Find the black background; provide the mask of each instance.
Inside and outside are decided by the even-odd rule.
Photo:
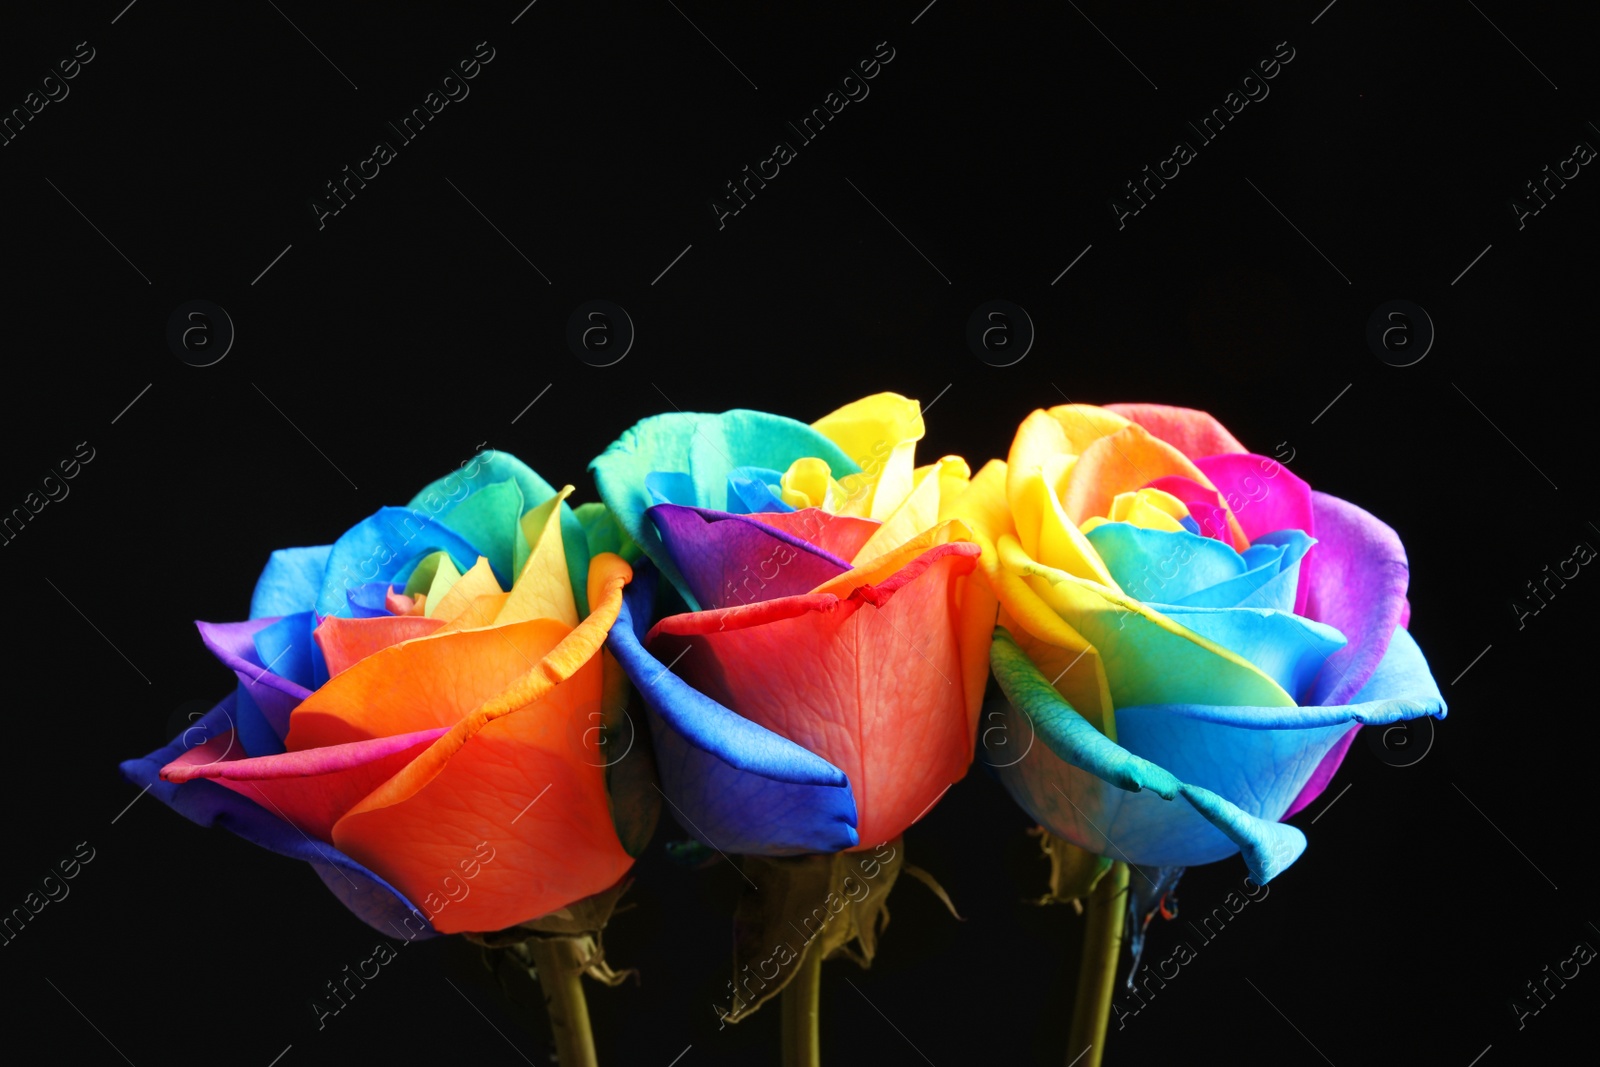
[[[933,404],[920,456],[1002,457],[1023,415],[1063,401],[1153,400],[1210,409],[1256,452],[1292,448],[1296,474],[1385,518],[1409,546],[1414,632],[1452,708],[1420,763],[1389,767],[1359,738],[1332,789],[1299,817],[1310,848],[1111,1039],[1108,1064],[1152,1063],[1190,1054],[1287,1064],[1548,1062],[1593,1019],[1600,978],[1589,966],[1520,1031],[1508,1001],[1581,939],[1600,946],[1592,889],[1592,567],[1519,626],[1510,602],[1582,540],[1600,546],[1590,469],[1597,174],[1586,168],[1520,229],[1508,201],[1582,139],[1595,146],[1594,19],[1554,3],[1333,4],[1039,5],[918,1],[753,15],[732,4],[520,2],[478,6],[109,2],[6,13],[0,37],[0,108],[11,109],[83,39],[96,57],[0,154],[8,340],[2,510],[9,511],[84,440],[96,457],[0,554],[9,600],[6,855],[0,910],[8,911],[81,840],[97,851],[70,888],[4,947],[6,1032],[84,1062],[366,1063],[451,1056],[498,1063],[551,1062],[543,1015],[496,985],[471,946],[453,939],[410,947],[320,1032],[309,1001],[376,942],[303,868],[134,797],[114,764],[165,742],[174,716],[234,684],[202,648],[190,620],[243,618],[255,574],[273,547],[320,543],[462,462],[485,440],[593,500],[586,462],[635,419],[663,411],[752,407],[810,420],[865,393],[891,389]],[[830,962],[823,978],[823,1034],[830,1063],[1064,1063],[1078,923],[1069,909],[1032,907],[1046,871],[1023,816],[980,763],[906,838],[907,855],[945,884],[966,922],[906,881],[872,971]],[[688,836],[666,819],[607,938],[608,957],[643,980],[589,994],[602,1060],[619,1065],[775,1062],[778,1011],[719,1031],[710,1005],[725,980],[735,871],[673,865],[662,844]],[[708,202],[883,40],[895,57],[814,143],[720,230]],[[397,159],[320,229],[307,203],[484,39],[496,57]],[[1122,230],[1107,201],[1283,40],[1295,59]],[[625,306],[639,337],[622,363],[593,368],[566,348],[567,315],[592,297]],[[993,297],[1026,307],[1038,339],[1019,364],[987,366],[963,342],[968,313]],[[1439,336],[1420,364],[1388,366],[1364,342],[1368,314],[1395,297],[1426,307]],[[166,347],[167,316],[191,298],[226,307],[238,336],[223,362],[196,369]],[[1181,906],[1206,913],[1245,877],[1237,858],[1186,874]],[[1150,961],[1191,937],[1181,922],[1152,927]]]

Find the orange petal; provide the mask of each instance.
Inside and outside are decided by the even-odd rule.
[[[545,914],[613,885],[633,862],[617,839],[606,794],[603,764],[588,716],[601,707],[603,673],[599,653],[620,608],[622,590],[632,571],[620,558],[606,552],[592,562],[590,583],[596,610],[530,669],[477,707],[419,757],[365,799],[333,827],[334,844],[382,874],[425,910],[440,932],[495,930]],[[477,633],[496,633],[527,626],[559,626],[545,619]],[[469,866],[476,869],[475,881],[465,880]]]
[[[444,625],[442,620],[427,618],[420,615],[398,615],[357,619],[326,616],[313,634],[323,653],[330,677],[338,675],[357,662],[381,650],[408,640],[432,634]]]
[[[440,634],[387,647],[357,662],[325,684],[291,712],[287,749],[300,750],[453,725],[541,663],[569,632],[561,623],[537,618],[508,626]]]
[[[1090,517],[1108,515],[1117,493],[1134,491],[1158,478],[1171,475],[1186,477],[1214,491],[1214,486],[1191,460],[1174,446],[1152,435],[1140,426],[1132,425],[1096,442],[1080,455],[1069,476],[1062,502],[1070,521],[1080,524]],[[1237,551],[1242,551],[1250,545],[1230,510],[1229,521]]]

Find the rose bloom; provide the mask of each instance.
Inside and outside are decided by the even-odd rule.
[[[917,402],[886,392],[850,404],[810,425],[755,411],[655,416],[632,427],[591,464],[601,497],[665,579],[660,597],[643,570],[628,592],[609,645],[645,700],[665,795],[688,833],[724,852],[771,855],[870,848],[897,836],[924,814],[971,763],[996,604],[986,586],[972,577],[980,549],[956,514],[970,470],[958,456],[917,467],[913,451],[925,428]]]
[[[552,488],[513,456],[489,451],[426,488],[406,508],[384,508],[327,546],[276,551],[256,585],[248,622],[198,625],[209,649],[238,676],[238,688],[170,745],[122,766],[127,778],[201,825],[219,825],[278,853],[307,861],[344,904],[375,928],[407,938],[443,933],[498,930],[547,914],[616,884],[651,833],[654,797],[638,802],[640,760],[608,768],[598,752],[599,724],[619,717],[627,683],[602,648],[632,571],[617,554],[590,555],[586,527],[603,542],[607,518],[597,505],[574,512]],[[614,821],[608,774],[622,796]]]
[[[1425,659],[1406,629],[1408,561],[1396,532],[1350,502],[1312,490],[1278,461],[1250,453],[1208,413],[1148,403],[1106,406],[1065,405],[1034,412],[1020,425],[1006,463],[993,462],[974,478],[969,500],[986,576],[1002,605],[991,662],[1004,697],[990,713],[1010,748],[999,774],[1016,801],[1051,832],[1095,853],[1142,865],[1191,866],[1242,852],[1254,880],[1262,884],[1293,862],[1306,846],[1302,831],[1279,822],[1316,799],[1333,776],[1360,724],[1388,724],[1447,711]]]

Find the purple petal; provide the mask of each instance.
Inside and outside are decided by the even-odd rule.
[[[307,688],[273,673],[260,658],[254,643],[256,633],[278,622],[278,618],[269,617],[234,623],[195,622],[206,646],[223,664],[233,670],[280,741],[287,736],[290,711],[311,694]]]
[[[806,593],[849,569],[849,563],[798,538],[760,522],[756,517],[664,503],[650,508],[647,513],[701,609],[710,610]]]

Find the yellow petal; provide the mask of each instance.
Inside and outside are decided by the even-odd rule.
[[[1101,437],[1117,432],[1131,424],[1113,413],[1094,406],[1069,404],[1032,412],[1017,429],[1008,457],[1008,497],[1015,498],[1021,481],[1038,473],[1058,457],[1078,456]],[[1047,477],[1054,489],[1062,472],[1059,467],[1049,470]]]
[[[467,608],[459,613],[437,632],[441,633],[480,628],[495,625],[498,616],[510,594],[502,592],[476,596]]]
[[[445,595],[436,598],[431,589],[425,614],[429,617],[442,619],[448,623],[470,609],[476,597],[502,593],[485,556],[479,556],[474,566],[452,583]],[[446,561],[441,560],[439,574],[444,573]],[[437,589],[440,579],[436,573],[434,589]]]
[[[1170,494],[1154,488],[1142,488],[1136,491],[1118,493],[1112,501],[1109,517],[1111,521],[1125,522],[1141,528],[1174,532],[1185,529],[1177,519],[1188,515],[1188,508],[1179,500]],[[1080,528],[1085,534],[1090,531],[1087,523]]]
[[[794,461],[780,479],[780,495],[783,502],[798,510],[814,507],[833,513],[846,496],[846,489],[831,477],[831,469],[827,461],[814,457],[802,457]]]
[[[555,496],[525,514],[521,521],[523,533],[530,546],[529,556],[508,597],[495,619],[498,626],[533,618],[551,618],[574,628],[579,622],[568,573],[559,518],[559,505],[575,490],[568,484]]]
[[[914,446],[926,433],[919,402],[889,391],[869,396],[844,406],[814,422],[811,427],[835,442],[861,469],[861,473],[841,479],[853,506],[846,512],[886,521],[914,489]]]
[[[1042,471],[1024,479],[1009,479],[1016,487],[1011,496],[1017,538],[1029,556],[1074,576],[1094,581],[1120,591],[1115,581],[1092,545],[1076,525],[1070,521]]]
[[[965,474],[969,469],[960,457],[947,457],[939,462],[917,470],[914,487],[897,508],[890,514],[857,553],[853,560],[871,560],[888,552],[938,524],[943,517],[943,492],[946,479],[944,468],[951,467],[950,481],[964,488]]]
[[[925,472],[936,470],[939,482],[940,502],[938,520],[943,521],[954,517],[954,504],[966,490],[971,480],[971,468],[964,458],[957,456],[944,456],[937,463],[918,470],[918,478],[923,477]]]

